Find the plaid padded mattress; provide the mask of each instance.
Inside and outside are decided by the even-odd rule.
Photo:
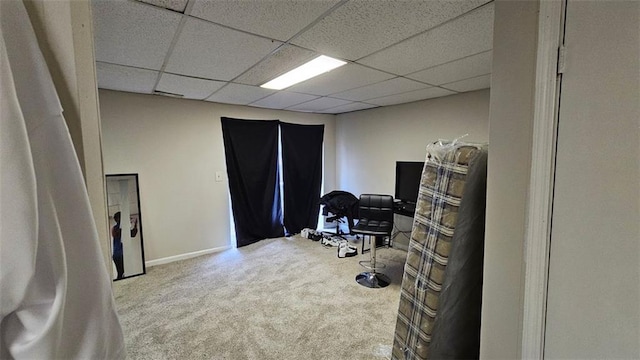
[[[424,166],[401,289],[401,296],[391,359],[429,359],[435,319],[438,314],[440,296],[455,232],[460,206],[464,192],[470,162],[484,150],[477,146],[457,145],[436,148],[430,145]]]

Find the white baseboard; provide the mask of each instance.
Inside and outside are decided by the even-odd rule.
[[[178,255],[147,261],[145,263],[146,267],[150,267],[187,259],[203,255],[210,254],[227,250],[233,248],[230,246],[222,246],[224,247],[219,247],[193,252]]]

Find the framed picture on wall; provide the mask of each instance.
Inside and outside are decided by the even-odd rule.
[[[114,281],[145,274],[146,270],[144,256],[143,238],[138,180],[138,174],[115,174],[106,176],[106,182],[109,223],[109,238],[111,243],[113,275]]]

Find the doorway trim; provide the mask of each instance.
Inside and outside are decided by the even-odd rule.
[[[559,100],[560,76],[558,72],[558,58],[564,21],[563,16],[563,0],[540,1],[534,101],[533,135],[530,182],[526,220],[525,249],[525,271],[521,358],[526,359],[542,359],[544,355],[544,346],[551,225],[556,150],[557,118]]]

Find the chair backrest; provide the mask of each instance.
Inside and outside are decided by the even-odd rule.
[[[393,225],[394,214],[393,209],[393,197],[390,195],[366,194],[361,194],[359,201],[359,218],[361,219],[374,220],[382,222],[388,222]]]

